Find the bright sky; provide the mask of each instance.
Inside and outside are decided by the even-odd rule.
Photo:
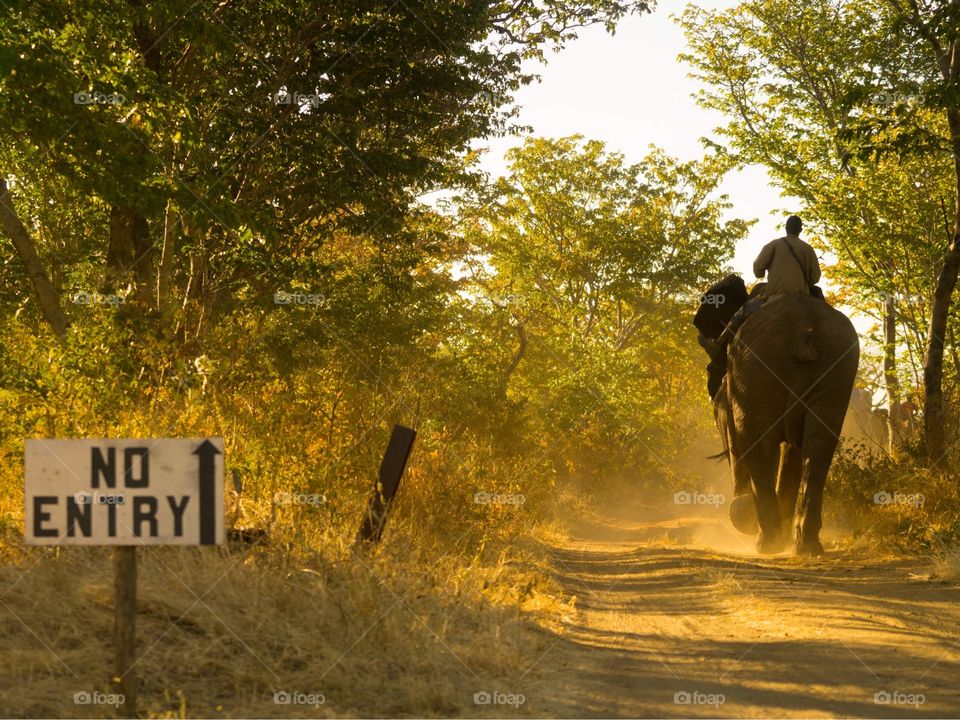
[[[699,84],[687,76],[690,68],[676,59],[685,48],[683,33],[670,16],[682,12],[683,3],[663,0],[655,13],[623,19],[612,37],[601,28],[586,29],[559,54],[549,54],[547,65],[531,65],[529,69],[541,75],[542,81],[519,90],[516,100],[522,109],[517,123],[532,126],[535,136],[558,137],[579,133],[590,139],[604,140],[610,150],[622,152],[628,162],[639,162],[648,152],[649,145],[656,145],[682,161],[702,158],[705,152],[699,138],[706,136],[718,139],[713,129],[725,123],[721,114],[700,108],[692,98]],[[727,178],[722,188],[733,203],[729,216],[759,220],[738,248],[732,264],[749,282],[752,278],[752,260],[764,243],[782,235],[782,226],[788,212],[772,212],[797,210],[772,187],[765,169],[753,167]],[[522,142],[517,137],[490,140],[482,167],[495,176],[505,172],[504,151]],[[736,5],[740,0],[700,0],[699,6],[720,8]]]

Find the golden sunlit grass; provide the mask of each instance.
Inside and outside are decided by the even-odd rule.
[[[938,579],[956,582],[960,582],[960,547],[956,546],[951,546],[943,549],[934,556],[934,571],[933,576]]]
[[[513,566],[505,556],[488,565],[443,556],[429,567],[413,567],[401,558],[411,550],[401,539],[389,550],[376,555],[344,553],[338,560],[286,557],[275,549],[141,548],[137,628],[142,710],[152,716],[284,716],[485,715],[488,708],[474,705],[473,693],[496,688],[519,692],[536,676],[536,663],[554,636],[536,622],[555,614],[562,607],[538,573]],[[108,692],[112,653],[112,580],[109,549],[69,548],[27,551],[17,567],[0,566],[0,581],[5,593],[0,620],[0,654],[6,659],[0,672],[0,695],[5,716],[109,716],[106,708],[73,703],[75,692]],[[304,707],[274,703],[277,691],[325,697],[323,705]]]
[[[274,480],[252,478],[238,498],[227,475],[227,525],[258,531],[259,544],[237,542],[221,548],[140,547],[137,630],[141,712],[150,717],[478,716],[503,714],[503,707],[474,704],[474,693],[486,691],[521,693],[538,678],[538,660],[553,642],[569,609],[549,573],[536,519],[544,501],[528,491],[527,506],[478,506],[470,501],[474,489],[442,471],[444,458],[425,445],[419,462],[409,467],[380,548],[354,551],[352,545],[370,487],[369,478],[343,479],[324,488],[288,485],[289,491],[315,495],[317,502],[275,503]],[[113,707],[74,704],[75,692],[111,693],[113,612],[110,548],[25,548],[22,541],[23,495],[22,457],[9,457],[0,479],[0,712],[15,717],[110,717]],[[277,692],[321,697],[323,704],[303,705],[275,703]],[[310,469],[290,467],[282,477],[309,476]],[[174,434],[200,436],[203,428],[178,427]],[[127,436],[150,436],[147,426],[133,427]],[[524,489],[500,485],[489,488],[494,493]],[[509,712],[522,715],[532,712],[523,706]]]
[[[730,571],[713,568],[707,568],[701,573],[705,581],[711,585],[714,592],[718,594],[742,594],[744,590],[743,584],[736,574]]]

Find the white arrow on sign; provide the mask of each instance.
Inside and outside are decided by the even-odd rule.
[[[25,542],[37,545],[95,545],[222,544],[224,537],[223,442],[221,438],[198,439],[27,439],[25,445]]]

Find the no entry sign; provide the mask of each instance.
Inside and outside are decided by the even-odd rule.
[[[205,439],[26,439],[25,444],[25,540],[30,545],[156,545],[160,544],[207,545],[223,543],[223,443],[221,438]]]

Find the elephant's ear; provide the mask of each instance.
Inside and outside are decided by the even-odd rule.
[[[744,281],[740,276],[731,274],[708,289],[700,298],[700,306],[694,318],[693,323],[704,336],[715,339],[721,334],[726,325],[735,313],[748,299]]]

